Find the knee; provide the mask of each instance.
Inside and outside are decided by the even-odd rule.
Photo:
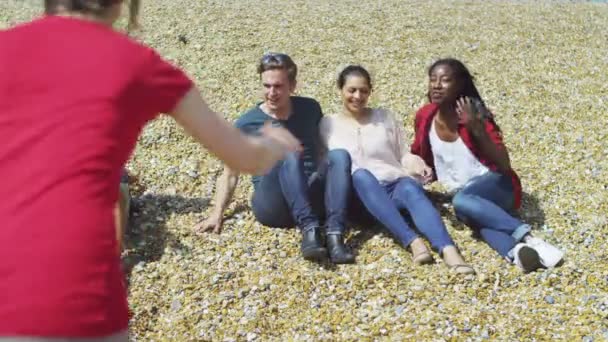
[[[359,198],[364,197],[380,187],[380,185],[378,181],[372,173],[366,169],[357,169],[352,175],[352,186]]]
[[[418,197],[425,196],[424,190],[420,184],[415,180],[409,177],[405,177],[400,180],[396,187],[395,191],[402,196],[404,196],[407,198],[413,198]]]
[[[255,191],[251,201],[251,206],[252,212],[256,220],[263,225],[270,227],[290,227],[294,224],[289,211],[282,196],[279,192],[262,193]]]
[[[455,212],[459,217],[465,216],[469,216],[473,213],[480,211],[480,205],[476,198],[476,196],[458,193],[453,197],[452,204]]]
[[[299,153],[295,152],[291,152],[286,155],[283,161],[285,163],[283,164],[288,164],[299,163],[300,157]]]
[[[289,173],[296,169],[300,167],[300,163],[301,159],[299,154],[294,152],[292,153],[288,153],[285,157],[282,162],[281,169],[286,171]]]
[[[330,168],[338,168],[346,170],[350,170],[351,164],[351,160],[350,155],[347,150],[341,149],[335,149],[328,152],[328,162]]]
[[[374,180],[375,178],[371,172],[366,169],[357,169],[352,175],[352,180],[354,184],[364,184]]]

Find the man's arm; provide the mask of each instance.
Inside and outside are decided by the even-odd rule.
[[[224,212],[230,203],[237,185],[239,177],[239,173],[225,166],[222,174],[218,180],[214,201],[214,206],[208,218],[199,224],[195,229],[202,231],[206,231],[211,230],[215,233],[220,233],[222,228]]]

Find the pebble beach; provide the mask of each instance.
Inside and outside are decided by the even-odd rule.
[[[288,53],[299,66],[297,94],[318,99],[325,114],[337,113],[342,105],[334,83],[339,71],[351,62],[370,69],[375,86],[370,105],[389,108],[404,121],[407,141],[412,141],[414,111],[426,102],[427,68],[436,58],[455,57],[465,62],[476,78],[477,86],[502,129],[514,169],[520,174],[525,194],[519,216],[532,225],[534,234],[566,250],[565,261],[560,267],[525,274],[502,259],[456,219],[446,197],[433,195],[449,230],[467,260],[478,271],[476,276],[462,277],[450,272],[435,253],[435,265],[414,266],[410,254],[379,227],[352,227],[347,238],[357,255],[356,265],[317,264],[300,258],[300,233],[295,229],[270,228],[256,223],[248,204],[251,193],[249,177],[242,176],[221,234],[197,233],[193,228],[211,208],[216,181],[223,167],[169,118],[163,115],[147,125],[127,166],[131,176],[132,216],[123,260],[128,274],[132,341],[440,341],[525,340],[608,341],[608,127],[608,5],[604,2],[548,1],[363,1],[143,0],[140,30],[130,33],[188,72],[211,107],[231,121],[260,100],[261,90],[255,64],[268,51]],[[42,0],[1,0],[0,5],[0,30],[24,22],[42,14]],[[432,194],[441,190],[436,184],[427,187]]]

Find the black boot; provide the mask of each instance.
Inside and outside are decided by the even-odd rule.
[[[328,234],[326,241],[330,259],[333,263],[338,264],[344,264],[353,263],[355,260],[355,256],[350,250],[344,243],[342,234]]]
[[[327,249],[323,245],[321,241],[320,236],[319,228],[314,228],[303,232],[302,235],[301,251],[304,258],[308,260],[312,260],[319,261],[327,259]]]

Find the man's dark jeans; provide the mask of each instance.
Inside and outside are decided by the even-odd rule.
[[[344,150],[332,150],[328,154],[326,159],[319,169],[309,177],[305,175],[302,161],[297,153],[291,154],[281,161],[255,185],[254,193],[252,199],[252,209],[257,220],[264,225],[272,227],[290,227],[297,226],[304,231],[321,226],[321,219],[325,218],[325,225],[327,229],[327,234],[343,234],[345,227],[345,222],[348,204],[351,194],[351,162],[349,153]]]

